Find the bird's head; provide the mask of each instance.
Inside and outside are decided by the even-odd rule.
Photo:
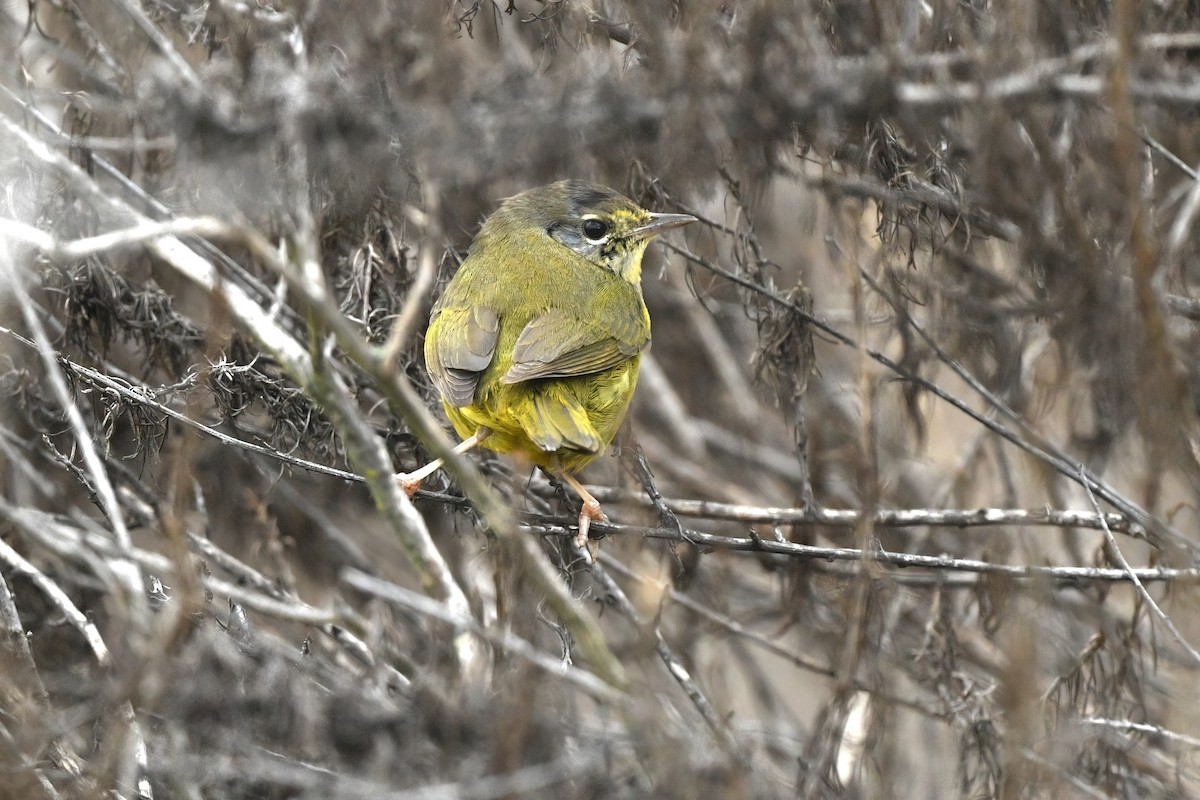
[[[613,190],[581,180],[566,180],[525,191],[507,199],[485,225],[484,233],[493,225],[526,229],[522,231],[546,236],[592,263],[610,271],[635,284],[640,281],[642,256],[650,240],[660,232],[696,221],[692,215],[650,212]]]

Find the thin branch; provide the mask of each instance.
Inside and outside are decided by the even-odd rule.
[[[1175,732],[1157,725],[1136,722],[1129,720],[1121,720],[1092,717],[1086,717],[1073,721],[1079,724],[1102,727],[1116,730],[1148,734],[1149,736],[1163,738],[1194,748],[1200,748],[1200,739],[1192,736]]]
[[[142,577],[131,557],[132,545],[121,507],[82,415],[76,406],[52,345],[6,244],[0,241],[0,267],[18,304],[25,322],[30,330],[52,391],[69,423],[91,484],[89,489],[95,493],[109,523],[114,540],[122,557],[113,560],[111,568],[121,584],[133,614],[133,621],[138,628],[138,633],[144,633],[149,623]]]
[[[373,665],[379,660],[364,643],[348,632],[347,627],[363,630],[368,627],[367,622],[348,609],[328,611],[310,605],[280,587],[278,583],[218,547],[211,541],[193,533],[187,533],[188,548],[209,565],[230,574],[236,582],[223,580],[204,570],[200,577],[205,589],[265,616],[317,627],[361,663]],[[9,507],[0,501],[0,512],[18,524],[31,540],[63,557],[93,565],[92,553],[107,561],[117,555],[111,541],[103,536],[64,524],[44,512]],[[165,577],[178,574],[179,569],[195,569],[194,561],[182,565],[157,553],[135,547],[134,558],[147,573]],[[404,684],[408,679],[397,672],[394,677]]]
[[[915,384],[934,393],[1019,448],[1047,463],[1061,475],[1085,487],[1143,526],[1147,533],[1159,534],[1190,550],[1194,547],[1193,541],[1133,501],[1127,498],[1077,460],[1067,454],[1047,439],[1029,422],[987,387],[958,360],[949,355],[912,316],[906,313],[890,294],[882,289],[872,276],[860,268],[859,272],[870,287],[893,308],[907,326],[916,332],[937,357],[962,379],[991,407],[1015,424],[1023,435],[1018,435],[989,417],[976,412],[964,403],[931,383],[889,362],[884,364]]]
[[[599,555],[599,559],[604,566],[644,585],[654,585],[655,590],[664,591],[671,601],[697,614],[731,634],[737,635],[807,671],[826,677],[835,677],[835,671],[830,667],[807,658],[779,645],[777,641],[748,629],[735,620],[708,607],[692,598],[688,595],[668,586],[657,585],[653,579],[640,574],[610,554],[602,551]]]
[[[184,239],[187,246],[219,264],[225,275],[249,294],[265,304],[276,298],[271,290],[257,277],[206,239],[191,236]],[[104,157],[91,153],[88,162],[103,176],[114,183],[131,200],[135,207],[160,220],[173,219],[172,209],[152,195]],[[0,82],[0,97],[6,98],[20,108],[23,118],[33,121],[42,129],[60,141],[75,142],[77,138],[60,127],[38,108]],[[299,319],[291,306],[272,307],[271,316],[280,315],[291,324],[298,325]],[[107,196],[100,194],[93,198],[94,202],[107,201]]]
[[[1019,752],[1022,758],[1040,767],[1051,771],[1068,784],[1084,795],[1099,800],[1110,800],[1113,796],[1087,783],[1062,765],[1053,762],[1028,748],[1022,747]]]
[[[1200,213],[1200,178],[1194,178],[1193,183],[1185,198],[1184,202],[1170,228],[1167,238],[1166,258],[1172,262],[1177,259],[1180,249],[1187,240],[1197,213]]]
[[[606,597],[614,601],[617,608],[639,631],[651,638],[656,652],[671,676],[679,685],[709,728],[716,741],[727,754],[739,761],[745,761],[747,755],[724,720],[717,713],[702,689],[684,665],[675,655],[672,649],[663,636],[658,623],[649,624],[638,611],[625,593],[600,563],[590,558],[585,548],[574,546],[575,551],[589,564],[590,571]]]
[[[1108,550],[1117,560],[1122,570],[1126,572],[1139,593],[1155,615],[1166,628],[1174,641],[1200,666],[1200,653],[1186,639],[1149,593],[1139,578],[1137,570],[1133,569],[1124,555],[1115,537],[1105,523],[1103,529],[1108,546]],[[1091,490],[1087,489],[1088,497],[1099,517],[1104,521],[1098,504]]]
[[[406,297],[404,305],[395,320],[387,341],[379,354],[379,359],[385,367],[390,366],[394,369],[400,353],[408,343],[413,334],[428,294],[432,289],[437,269],[437,263],[432,248],[426,246],[421,249],[418,259],[418,267],[415,279]]]
[[[1120,569],[1067,566],[1032,566],[1000,564],[973,559],[915,554],[879,549],[864,551],[857,548],[824,547],[763,538],[756,536],[746,538],[717,535],[690,529],[681,532],[670,529],[608,523],[595,523],[593,530],[598,534],[625,534],[689,544],[705,549],[780,555],[803,560],[864,561],[904,568],[918,568],[946,572],[964,572],[1004,576],[1018,582],[1043,582],[1069,586],[1090,583],[1126,583],[1135,575],[1143,582],[1191,583],[1200,581],[1200,568],[1173,568],[1155,567],[1135,568],[1130,572]],[[540,535],[560,536],[570,532],[569,521],[544,518],[541,522],[524,525],[525,530]]]
[[[554,761],[457,782],[421,785],[405,789],[395,789],[395,784],[362,779],[316,764],[288,758],[278,753],[260,749],[240,759],[213,759],[209,756],[169,758],[163,764],[171,776],[205,783],[228,782],[237,785],[251,785],[289,796],[305,796],[336,797],[340,800],[500,800],[511,797],[547,796],[545,790],[556,785],[574,782],[586,783],[589,774],[597,769],[600,756],[584,752],[570,754]]]
[[[1145,539],[1144,528],[1120,514],[1044,508],[1035,509],[976,508],[972,509],[877,509],[872,516],[875,526],[896,528],[923,526],[958,528],[1013,526],[1030,526],[1068,528],[1107,529],[1139,539]],[[854,509],[764,507],[703,500],[663,498],[664,505],[681,516],[712,520],[723,520],[758,524],[855,528],[862,521],[862,511]],[[652,507],[648,500],[639,494],[611,487],[587,486],[588,491],[603,503]]]
[[[1019,435],[986,414],[981,413],[938,385],[906,369],[883,353],[861,344],[795,303],[752,281],[668,241],[662,245],[693,263],[742,287],[760,294],[772,302],[790,310],[838,343],[854,349],[863,349],[867,356],[899,376],[946,402],[1005,440],[1051,466],[1055,471],[1073,481],[1085,481],[1097,495],[1148,530],[1163,534],[1181,546],[1190,548],[1193,544],[1183,534],[1121,494],[1097,476],[1093,475],[1078,461],[1068,456],[1037,433],[1030,424],[987,388],[958,362],[944,353],[913,320],[905,315],[905,319],[978,394],[992,407],[1019,426],[1026,436]],[[890,299],[867,275],[867,281],[886,299]]]
[[[174,45],[170,37],[158,28],[145,12],[141,5],[133,0],[111,0],[115,5],[124,11],[176,73],[191,91],[203,91],[203,84],[200,78]]]
[[[159,222],[146,220],[128,228],[107,232],[103,234],[63,242],[51,234],[33,226],[11,219],[0,218],[0,237],[4,237],[36,249],[52,261],[67,263],[102,254],[108,254],[135,247],[144,246],[150,242],[165,237],[192,236],[217,237],[229,231],[228,224],[218,219],[209,217],[175,219]]]
[[[210,576],[204,576],[204,584],[205,588],[262,614],[281,620],[319,627],[329,625],[339,621],[342,617],[336,612],[315,607],[296,599],[278,600],[256,591],[251,591],[242,586]]]
[[[829,678],[836,677],[836,672],[832,667],[824,665],[779,644],[779,637],[770,637],[749,629],[734,619],[717,611],[670,586],[664,587],[652,579],[638,573],[607,552],[601,552],[599,558],[606,567],[644,585],[653,585],[660,591],[665,590],[665,594],[671,601],[696,614],[729,634],[743,638],[754,645],[787,661],[798,668]],[[944,714],[912,700],[906,700],[856,680],[853,687],[859,691],[868,692],[874,697],[890,704],[912,710],[924,716],[940,719],[944,718]]]
[[[549,674],[557,676],[574,684],[596,699],[611,704],[626,706],[629,701],[627,697],[590,672],[572,664],[567,664],[538,650],[530,643],[504,630],[497,630],[480,625],[473,617],[456,612],[446,605],[392,583],[385,581],[353,568],[345,568],[341,575],[343,581],[358,590],[380,598],[390,603],[448,623],[460,631],[465,631],[526,660]]]
[[[11,592],[3,574],[0,574],[0,637],[0,651],[3,655],[3,663],[13,684],[22,684],[37,704],[42,705],[46,704],[47,693],[34,659]]]
[[[110,652],[98,629],[79,609],[58,584],[15,550],[4,540],[0,538],[0,562],[4,563],[16,574],[30,580],[62,615],[67,622],[81,634],[98,665],[107,666],[111,660]],[[11,523],[26,529],[31,523],[23,510],[14,508],[0,501],[0,511]]]
[[[963,217],[971,227],[981,233],[1011,242],[1021,239],[1021,230],[1015,223],[995,216],[984,210],[966,205],[946,189],[910,177],[908,185],[899,187],[883,185],[869,180],[836,176],[823,176],[811,180],[812,185],[836,195],[843,194],[851,197],[870,199],[891,204],[925,205],[935,209],[950,218]]]
[[[1181,316],[1194,321],[1200,321],[1200,299],[1171,294],[1167,294],[1164,298],[1165,305],[1170,312],[1176,315]]]

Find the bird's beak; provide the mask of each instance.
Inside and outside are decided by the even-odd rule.
[[[631,235],[636,239],[649,238],[669,229],[678,227],[698,221],[696,217],[687,214],[657,213],[651,212],[649,216],[649,221],[633,230]]]

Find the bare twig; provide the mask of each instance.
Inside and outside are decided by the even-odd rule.
[[[381,350],[379,358],[384,366],[394,368],[399,354],[407,344],[413,334],[427,295],[432,288],[436,272],[437,263],[431,247],[423,247],[418,257],[418,267],[416,277],[408,293],[403,307],[395,320],[387,341]]]
[[[848,561],[866,561],[903,568],[921,568],[945,572],[965,572],[1002,576],[1018,582],[1048,581],[1056,585],[1076,585],[1090,583],[1123,583],[1131,580],[1131,573],[1143,582],[1192,583],[1200,580],[1200,568],[1174,568],[1156,567],[1134,568],[1132,573],[1122,569],[1061,566],[1007,565],[972,559],[904,553],[879,549],[864,551],[857,548],[824,547],[767,539],[755,536],[747,538],[722,536],[685,528],[682,534],[675,530],[609,523],[596,523],[594,530],[597,534],[631,534],[651,538],[692,544],[699,547],[725,551],[770,554],[805,560]],[[567,521],[545,519],[525,526],[526,530],[542,535],[561,535],[570,528]]]
[[[625,593],[600,564],[591,558],[584,548],[576,546],[579,556],[590,563],[590,569],[605,595],[615,602],[617,609],[644,634],[651,638],[656,652],[671,676],[679,685],[707,725],[719,745],[732,757],[742,761],[747,757],[733,733],[717,712],[703,690],[683,663],[675,655],[672,649],[663,636],[657,621],[651,624],[641,615]]]
[[[108,254],[135,247],[143,246],[151,241],[167,237],[191,236],[218,237],[229,232],[228,224],[211,217],[185,218],[157,222],[146,220],[129,228],[69,241],[62,241],[42,230],[11,219],[0,219],[0,236],[33,247],[52,260],[60,262],[70,262],[101,254]]]
[[[528,661],[549,674],[557,676],[576,685],[598,700],[620,706],[628,703],[628,698],[591,673],[573,664],[565,664],[559,659],[539,651],[526,641],[510,633],[482,626],[473,617],[457,613],[445,604],[437,602],[397,585],[348,567],[342,574],[342,579],[354,588],[381,598],[400,607],[410,609],[453,625],[456,629],[469,632]]]
[[[1138,571],[1133,568],[1125,557],[1115,537],[1105,522],[1104,517],[1094,496],[1089,489],[1087,493],[1098,517],[1101,521],[1109,552],[1115,557],[1122,570],[1128,574],[1130,580],[1144,600],[1175,641],[1196,663],[1200,666],[1200,653],[1186,639],[1149,593],[1138,576]]]
[[[1126,534],[1134,538],[1144,538],[1144,529],[1120,514],[1046,508],[1042,509],[977,508],[973,509],[877,509],[872,516],[876,527],[907,527],[928,526],[957,528],[1021,526],[1104,529]],[[862,511],[853,509],[760,507],[703,500],[664,498],[664,503],[677,514],[693,518],[776,525],[819,526],[854,528],[864,515]],[[649,502],[639,495],[610,487],[588,486],[589,492],[605,503],[647,506]]]
[[[1169,730],[1161,726],[1127,720],[1121,720],[1090,717],[1074,720],[1075,723],[1122,731],[1147,734],[1152,737],[1160,737],[1194,748],[1200,748],[1200,738],[1195,737]]]
[[[0,267],[20,308],[26,324],[31,331],[54,395],[70,425],[94,491],[107,518],[117,547],[125,555],[113,562],[112,568],[120,583],[133,612],[133,620],[139,629],[134,634],[144,634],[149,623],[141,575],[131,557],[132,545],[120,505],[82,416],[75,404],[57,359],[56,354],[15,266],[15,262],[7,246],[0,242]]]

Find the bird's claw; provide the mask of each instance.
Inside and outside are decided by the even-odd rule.
[[[421,487],[422,483],[422,479],[418,478],[410,478],[408,473],[397,473],[394,477],[395,482],[404,492],[411,499]]]
[[[589,540],[589,532],[592,521],[607,522],[608,518],[603,512],[598,501],[594,498],[584,501],[578,521],[578,532],[575,538],[575,545],[580,548],[586,547]]]

